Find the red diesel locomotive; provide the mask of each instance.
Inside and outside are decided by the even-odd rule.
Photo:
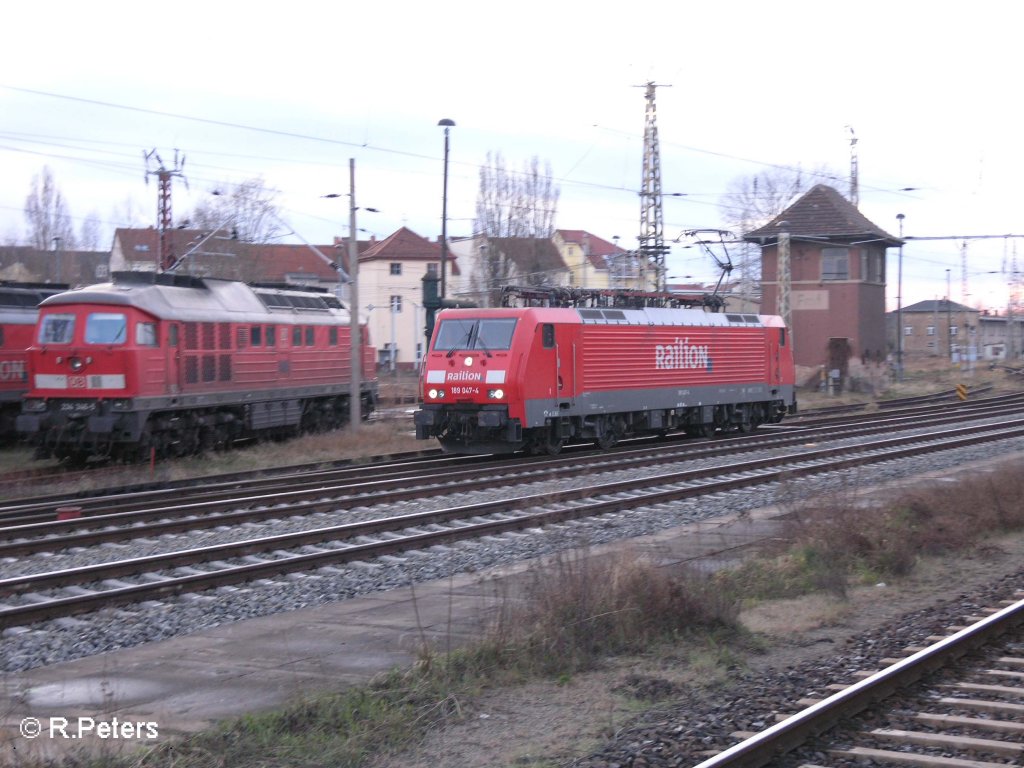
[[[67,289],[65,285],[0,281],[0,440],[6,442],[17,436],[14,430],[15,420],[21,408],[21,400],[28,388],[27,359],[35,325],[38,315],[38,304],[46,297]]]
[[[530,307],[483,309],[446,309],[439,313],[422,373],[423,403],[414,416],[417,439],[437,438],[446,451],[458,453],[497,453],[524,450],[557,454],[565,443],[592,441],[606,449],[625,436],[682,430],[691,435],[710,436],[717,430],[750,431],[762,423],[777,422],[796,410],[794,362],[781,317],[709,312],[690,308],[572,308]]]
[[[341,426],[349,415],[351,361],[349,312],[331,293],[253,286],[241,282],[167,274],[115,273],[112,282],[59,293],[42,302],[29,357],[30,385],[15,427],[37,447],[37,456],[80,461],[96,458],[136,459],[157,456],[180,456],[262,435],[283,436]],[[374,409],[377,396],[374,354],[363,324],[361,402],[364,416]]]

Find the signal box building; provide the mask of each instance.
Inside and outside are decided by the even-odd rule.
[[[762,312],[766,314],[784,314],[780,301],[784,277],[779,258],[779,235],[789,233],[789,326],[793,337],[795,364],[837,370],[844,378],[850,358],[868,361],[884,360],[887,351],[885,299],[886,283],[886,250],[903,242],[870,221],[838,191],[826,185],[816,185],[766,225],[744,235],[744,240],[760,245],[762,250]]]

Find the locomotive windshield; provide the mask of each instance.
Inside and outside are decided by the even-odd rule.
[[[122,344],[126,342],[127,318],[123,313],[92,313],[87,317],[85,335],[85,342],[91,344]]]
[[[510,349],[517,318],[459,318],[441,320],[433,349],[443,351],[472,350],[477,349],[485,351],[506,350]]]
[[[71,314],[47,314],[42,317],[39,328],[38,339],[39,344],[70,344],[74,334],[75,316]]]

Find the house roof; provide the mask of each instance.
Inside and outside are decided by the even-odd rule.
[[[569,269],[552,240],[543,238],[488,238],[489,246],[498,250],[511,260],[520,274],[524,276],[539,274],[548,275]]]
[[[393,261],[439,261],[441,256],[440,243],[431,241],[419,235],[406,227],[402,227],[383,240],[371,242],[365,251],[360,252],[360,261],[382,260]],[[450,275],[460,275],[456,258],[449,248],[447,260]]]
[[[904,313],[936,313],[943,314],[949,312],[961,313],[966,312],[979,312],[975,309],[950,300],[942,299],[940,300],[926,300],[904,307],[900,310]]]
[[[310,246],[303,244],[265,244],[247,243],[232,239],[226,230],[222,235],[206,240],[190,258],[200,263],[213,258],[228,256],[249,261],[257,267],[260,281],[275,282],[286,282],[289,275],[303,274],[313,276],[322,281],[331,282],[337,281],[338,275],[334,264],[344,257],[345,242]],[[122,228],[115,231],[115,242],[120,242],[122,254],[126,260],[140,262],[156,262],[159,233],[153,228],[130,229]],[[209,234],[209,230],[177,229],[172,231],[174,253],[179,258],[202,242]],[[359,241],[358,246],[361,251],[369,247],[369,241]]]
[[[822,238],[829,240],[881,240],[888,246],[899,246],[902,241],[886,232],[868,219],[838,191],[831,187],[819,184],[813,187],[767,224],[744,235],[744,241],[762,243],[777,241],[779,233],[784,231],[795,237]]]
[[[621,248],[613,243],[592,234],[584,230],[576,230],[560,229],[556,231],[563,241],[578,244],[585,252],[590,263],[597,268],[607,268],[607,256],[622,252]]]
[[[55,251],[40,251],[28,246],[2,246],[0,250],[0,277],[7,280],[40,282],[51,281],[75,285],[96,282],[98,268],[109,263],[110,255],[108,251],[65,250]],[[60,273],[58,278],[58,264]]]

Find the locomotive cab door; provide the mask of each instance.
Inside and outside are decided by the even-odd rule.
[[[572,326],[562,325],[555,328],[556,376],[556,391],[557,405],[561,415],[567,415],[574,405],[575,383],[575,344],[571,334]]]
[[[553,323],[539,323],[539,349],[535,349],[535,359],[538,364],[531,374],[536,373],[541,383],[540,388],[545,404],[543,411],[546,419],[555,419],[568,415],[573,406],[575,381],[574,346],[566,326],[557,326]]]
[[[167,368],[167,376],[166,380],[170,389],[170,394],[179,394],[182,390],[182,378],[180,344],[181,329],[179,323],[167,322],[166,362]]]

